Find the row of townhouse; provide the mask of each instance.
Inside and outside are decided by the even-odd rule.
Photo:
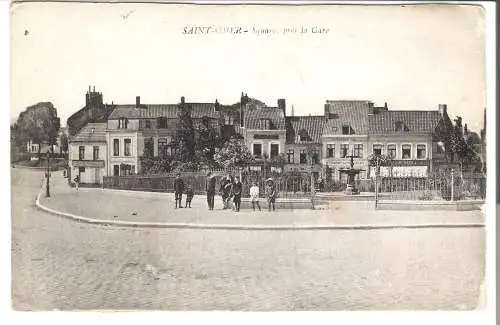
[[[371,177],[373,172],[368,165],[368,157],[374,153],[386,154],[394,158],[392,170],[401,175],[411,174],[425,176],[444,156],[435,134],[446,114],[446,105],[440,105],[437,111],[393,111],[385,107],[376,107],[371,101],[326,101],[324,115],[316,116],[287,116],[286,101],[280,98],[275,108],[242,94],[240,102],[232,105],[222,105],[218,103],[187,103],[182,96],[180,104],[144,105],[136,96],[136,104],[105,106],[110,111],[105,121],[86,124],[70,138],[70,166],[72,175],[79,175],[83,183],[102,183],[103,176],[114,176],[135,174],[140,171],[141,155],[167,156],[175,150],[172,143],[178,121],[178,109],[189,109],[195,126],[205,123],[227,137],[237,134],[241,135],[250,151],[256,158],[254,169],[260,169],[265,158],[284,157],[286,163],[281,167],[286,171],[312,171],[316,178],[324,177],[327,166],[333,178],[341,180],[342,175],[338,169],[348,167],[351,155],[356,168],[362,169],[361,178]],[[382,168],[382,173],[389,173],[387,169]]]

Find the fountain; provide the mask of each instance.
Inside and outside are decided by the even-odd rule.
[[[339,168],[339,172],[342,174],[347,174],[348,176],[348,181],[346,190],[344,192],[345,195],[356,195],[360,193],[358,189],[356,188],[354,180],[355,179],[355,175],[358,175],[361,171],[365,171],[363,170],[354,168],[354,155],[350,154],[352,155],[345,157],[350,158],[350,168]]]

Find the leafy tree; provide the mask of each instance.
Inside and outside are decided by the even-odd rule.
[[[215,129],[211,127],[209,119],[203,116],[201,125],[197,128],[196,137],[196,160],[202,164],[208,167],[213,167],[215,164],[214,155],[217,148],[219,148],[221,140],[217,133]]]
[[[249,150],[245,144],[242,140],[235,137],[233,137],[223,145],[221,149],[216,149],[216,152],[214,156],[214,159],[217,164],[226,168],[231,167],[242,167],[254,160]]]
[[[66,154],[68,151],[68,138],[66,134],[64,134],[61,136],[60,143],[60,149],[62,153]]]
[[[29,107],[23,112],[21,112],[16,123],[18,127],[18,133],[24,144],[30,140],[34,143],[39,144],[39,150],[38,154],[40,155],[41,146],[44,142],[50,145],[55,145],[57,142],[58,133],[60,126],[60,120],[57,116],[57,111],[51,102],[41,102]]]
[[[185,163],[189,162],[193,162],[195,158],[195,132],[191,115],[191,109],[189,105],[184,102],[184,97],[179,105],[178,116],[178,120],[176,136],[173,142],[177,145],[178,148],[176,160]]]

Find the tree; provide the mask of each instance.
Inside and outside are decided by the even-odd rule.
[[[184,97],[182,97],[181,102],[178,107],[178,120],[176,136],[173,143],[177,144],[178,148],[176,160],[184,163],[193,162],[195,158],[195,132],[191,115],[191,107],[184,102]]]
[[[214,159],[217,164],[226,168],[231,167],[242,167],[254,160],[249,150],[245,144],[242,140],[235,137],[232,137],[220,149],[216,149],[216,152],[214,156]]]
[[[214,156],[216,150],[220,145],[220,138],[217,133],[215,129],[210,126],[210,121],[207,117],[203,117],[201,125],[197,128],[196,133],[196,148],[195,152],[196,156],[196,161],[201,162],[199,163],[208,167],[212,167],[215,165]]]
[[[62,134],[60,141],[60,147],[61,153],[62,153],[66,154],[68,151],[68,138],[66,134]]]
[[[51,102],[41,102],[29,107],[23,112],[21,112],[16,123],[18,127],[18,133],[24,144],[25,143],[31,140],[34,144],[39,144],[39,150],[38,154],[40,155],[41,146],[44,142],[50,145],[55,145],[57,142],[58,133],[60,126],[60,120],[57,116],[57,111]]]

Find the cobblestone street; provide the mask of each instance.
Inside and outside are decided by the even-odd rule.
[[[325,231],[263,231],[147,229],[92,225],[74,222],[39,211],[35,206],[35,199],[40,188],[42,172],[13,169],[12,174],[13,237],[12,242],[13,292],[13,307],[18,310],[152,309],[175,310],[249,310],[253,311],[290,310],[426,309],[475,309],[479,296],[479,288],[484,272],[485,228],[416,229]]]

